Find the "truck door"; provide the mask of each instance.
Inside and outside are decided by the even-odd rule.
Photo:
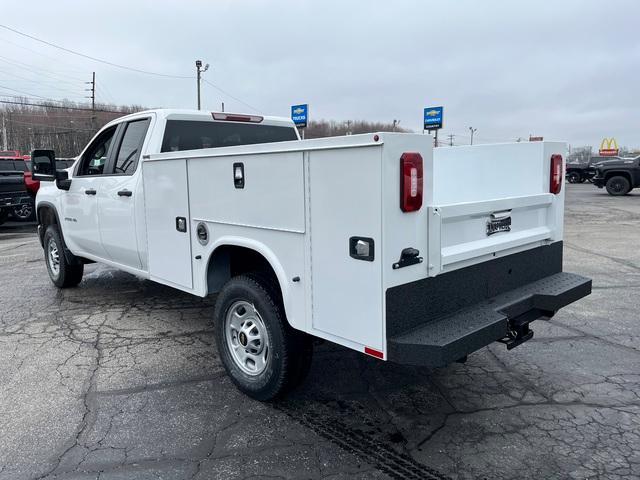
[[[135,203],[143,201],[141,189],[137,188],[140,182],[138,163],[151,118],[143,118],[130,121],[123,124],[116,138],[116,146],[107,166],[109,174],[101,180],[102,184],[97,195],[97,203],[101,241],[108,258],[116,263],[137,269],[142,268],[137,241],[136,229],[137,221],[135,214]]]
[[[77,254],[85,253],[100,258],[108,258],[101,241],[99,226],[97,195],[102,187],[102,182],[107,171],[105,167],[113,149],[113,140],[116,133],[117,125],[107,129],[95,138],[85,151],[72,178],[70,190],[62,192],[61,199],[62,211],[60,217],[65,241],[71,250]]]

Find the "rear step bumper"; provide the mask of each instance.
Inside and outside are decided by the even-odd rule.
[[[528,328],[530,322],[543,316],[551,316],[561,308],[591,293],[591,280],[572,273],[558,272],[483,300],[477,303],[428,321],[405,331],[389,337],[387,342],[388,360],[400,363],[435,367],[449,364],[495,341],[503,341],[510,349],[531,338],[532,333]]]

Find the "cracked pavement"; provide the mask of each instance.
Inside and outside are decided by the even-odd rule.
[[[467,363],[431,370],[385,363],[328,343],[317,346],[311,371],[303,386],[276,404],[260,404],[239,393],[225,375],[214,344],[210,320],[215,298],[202,299],[98,265],[88,265],[80,287],[62,291],[50,284],[33,227],[0,226],[0,479],[125,479],[374,478],[538,479],[543,478],[640,478],[640,335],[637,328],[640,298],[640,192],[617,199],[588,184],[568,185],[565,224],[565,270],[593,277],[593,294],[559,312],[551,321],[533,323],[534,339],[509,352],[499,343],[471,355]]]

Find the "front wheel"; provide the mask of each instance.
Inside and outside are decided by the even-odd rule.
[[[615,196],[620,196],[625,195],[631,190],[631,186],[629,181],[626,177],[622,176],[613,176],[607,180],[606,185],[606,189],[609,194]]]
[[[50,278],[55,285],[60,288],[66,288],[78,285],[82,279],[84,267],[83,263],[72,264],[68,262],[63,250],[64,248],[61,235],[58,229],[55,225],[50,225],[47,229],[44,235],[43,242],[45,257],[47,268]]]
[[[235,277],[228,281],[218,296],[214,313],[216,342],[223,365],[234,383],[242,392],[257,400],[266,401],[276,398],[297,385],[306,375],[311,359],[311,340],[309,336],[290,327],[286,319],[284,309],[273,280],[269,280],[259,275],[249,274]]]
[[[576,171],[572,171],[567,174],[567,178],[568,182],[573,184],[578,183],[580,183],[581,179],[581,175],[577,172]]]

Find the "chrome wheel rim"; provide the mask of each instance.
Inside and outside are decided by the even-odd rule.
[[[236,301],[227,311],[225,325],[226,342],[232,358],[237,367],[248,375],[255,376],[261,374],[266,368],[270,360],[269,336],[263,320],[254,305],[246,301]]]
[[[57,278],[60,272],[60,261],[59,250],[57,244],[54,239],[50,239],[48,243],[47,251],[49,268],[53,276]]]
[[[32,212],[32,210],[31,206],[27,204],[23,204],[18,207],[14,210],[14,214],[20,218],[21,219],[26,219],[30,217]]]

